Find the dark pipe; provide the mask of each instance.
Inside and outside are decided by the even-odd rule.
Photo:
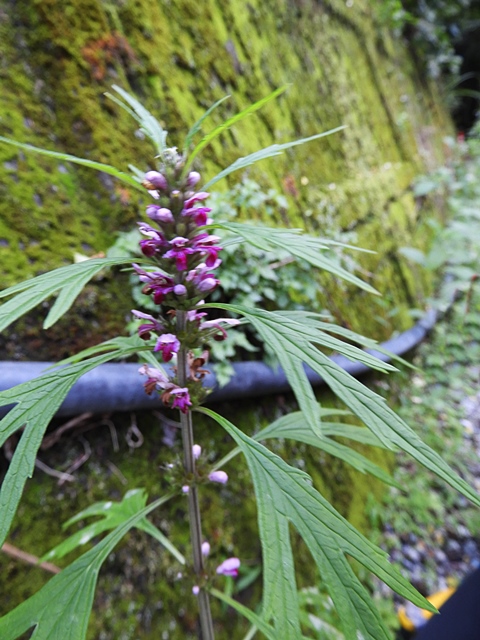
[[[61,416],[77,415],[84,412],[100,413],[118,411],[131,411],[164,407],[159,397],[151,397],[146,394],[143,387],[144,377],[138,374],[139,365],[128,363],[107,363],[84,375],[71,389],[56,415]],[[235,374],[227,385],[221,388],[216,385],[215,374],[207,374],[204,385],[213,389],[208,402],[216,402],[285,392],[290,390],[290,386],[282,368],[272,369],[260,361],[233,363]],[[432,310],[427,313],[424,318],[408,330],[383,343],[382,347],[399,356],[405,354],[421,342],[434,325],[436,320],[436,312]],[[0,391],[6,390],[39,376],[45,369],[53,364],[49,362],[15,362],[5,361],[0,363]],[[352,375],[357,376],[370,371],[369,367],[360,363],[351,361],[342,355],[330,358]],[[323,383],[322,377],[310,369],[306,368],[307,375],[312,385],[319,385]],[[389,361],[389,357],[379,352],[369,351],[383,361]],[[0,407],[0,415],[5,415],[10,407]]]

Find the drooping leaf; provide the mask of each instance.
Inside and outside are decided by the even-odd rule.
[[[328,131],[305,138],[290,142],[279,144],[274,144],[268,147],[238,159],[232,164],[214,177],[204,185],[204,189],[208,189],[226,176],[236,171],[247,167],[259,161],[282,154],[286,149],[312,141],[343,130],[346,126],[340,126]]]
[[[369,473],[389,485],[401,488],[399,484],[383,469],[355,450],[328,437],[329,424],[322,420],[322,433],[321,437],[310,427],[302,412],[294,412],[272,423],[254,436],[255,441],[260,441],[272,438],[284,438],[302,442],[322,450],[329,454],[342,460],[357,470],[363,473]],[[336,430],[343,425],[335,425]]]
[[[2,136],[0,136],[0,141],[5,143],[22,149],[26,151],[48,156],[61,161],[67,161],[94,169],[110,175],[145,194],[145,189],[130,175],[119,170],[112,166],[82,158],[77,157],[69,154],[39,148],[32,145],[18,142]]]
[[[237,611],[248,620],[257,627],[257,628],[264,636],[270,640],[278,640],[278,636],[276,634],[275,629],[265,622],[265,620],[243,605],[219,590],[212,588],[208,591],[212,595]]]
[[[303,366],[305,364],[319,374],[330,388],[373,433],[386,448],[393,449],[398,448],[406,452],[415,460],[437,475],[475,504],[480,506],[480,497],[463,479],[458,476],[438,454],[425,444],[413,430],[392,410],[388,407],[384,399],[350,375],[315,347],[315,337],[311,342],[301,323],[286,319],[281,314],[255,309],[247,309],[238,305],[215,304],[203,305],[216,307],[242,315],[249,319],[264,341],[270,345],[276,354],[302,410],[311,427],[318,431],[320,420],[317,403]]]
[[[284,534],[290,523],[295,527],[309,548],[337,610],[347,640],[357,640],[360,632],[365,640],[389,640],[389,635],[369,595],[359,582],[345,556],[351,556],[398,593],[421,607],[433,611],[432,607],[388,561],[388,555],[363,536],[330,505],[311,485],[310,477],[303,472],[290,466],[280,458],[238,429],[226,419],[209,409],[201,408],[201,412],[209,416],[221,425],[236,442],[244,454],[252,476],[256,495],[264,568],[264,604],[266,619],[273,618],[278,640],[296,640],[291,624],[286,626],[284,610],[289,604],[281,599],[282,591],[276,587],[278,582],[292,586],[295,582],[293,562],[289,556],[278,561],[278,555],[285,547],[285,543],[276,537],[279,532]],[[271,579],[275,570],[275,580]]]
[[[113,100],[128,112],[137,120],[143,133],[152,140],[158,154],[162,154],[166,148],[166,143],[167,133],[162,127],[158,121],[136,98],[120,87],[116,85],[112,85],[112,89],[118,93],[129,106],[129,108],[119,100],[107,93],[106,96]]]
[[[263,226],[232,222],[222,222],[211,226],[224,229],[242,238],[250,244],[264,251],[274,251],[280,249],[295,257],[306,261],[316,267],[326,271],[371,293],[378,293],[374,288],[340,266],[324,253],[330,249],[328,241],[322,238],[315,238],[303,233],[297,229],[277,229]]]
[[[66,528],[79,521],[89,517],[100,516],[100,520],[93,522],[70,536],[48,552],[41,558],[42,562],[49,561],[63,557],[79,546],[84,545],[95,537],[107,531],[114,529],[146,506],[147,494],[144,489],[130,489],[120,502],[110,501],[99,502],[91,505],[65,522],[62,528]],[[174,556],[181,564],[185,564],[185,558],[168,539],[165,535],[146,518],[142,518],[136,522],[136,527],[152,536]]]
[[[223,123],[218,126],[201,140],[196,146],[188,157],[187,159],[186,166],[191,165],[196,156],[214,139],[229,128],[249,115],[257,111],[269,102],[277,97],[287,89],[289,85],[286,85],[274,91],[271,94],[252,104]]]
[[[204,122],[217,107],[232,96],[227,95],[215,102],[194,124],[188,132],[185,140],[184,147],[184,151],[187,152],[191,144],[194,137],[201,129]]]
[[[49,312],[44,322],[44,329],[49,328],[63,316],[69,309],[86,284],[96,275],[105,268],[122,264],[131,263],[131,258],[123,257],[114,258],[98,258],[86,260],[82,262],[62,267],[10,287],[0,292],[0,297],[14,296],[0,307],[0,331],[2,331],[14,321],[54,294],[59,293],[58,297]]]
[[[70,366],[51,370],[39,377],[0,393],[0,406],[15,405],[0,422],[0,447],[7,439],[18,431],[23,430],[0,490],[0,512],[2,516],[0,523],[0,546],[4,542],[17,508],[27,478],[32,476],[36,458],[46,428],[74,384],[83,375],[97,366],[115,358],[131,356],[138,350],[133,347],[113,351]]]
[[[31,640],[85,640],[98,574],[102,564],[128,530],[142,520],[152,511],[172,498],[176,494],[173,492],[160,498],[141,510],[121,524],[96,546],[52,578],[41,590],[0,619],[0,637],[4,640],[17,640],[22,634],[35,627]]]

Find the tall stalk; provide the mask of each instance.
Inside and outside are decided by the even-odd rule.
[[[198,496],[198,489],[194,481],[195,475],[195,460],[193,454],[193,447],[194,443],[192,417],[191,410],[184,413],[180,411],[180,420],[182,429],[183,459],[185,473],[187,477],[191,477],[193,481],[189,486],[188,499],[189,519],[194,571],[199,583],[203,582],[204,568],[202,549],[202,539],[201,520]],[[208,591],[202,588],[198,595],[202,640],[214,640],[214,632]],[[188,376],[187,349],[182,345],[177,354],[177,362],[178,370],[177,374],[178,382],[182,388],[186,385]],[[177,310],[176,316],[177,322],[177,330],[179,335],[184,334],[186,326],[186,312]]]

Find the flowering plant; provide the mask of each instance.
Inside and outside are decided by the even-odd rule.
[[[389,563],[385,553],[364,537],[338,513],[312,485],[308,476],[281,459],[260,442],[275,438],[289,438],[315,446],[391,483],[388,475],[357,452],[331,438],[337,435],[391,449],[402,449],[479,505],[480,499],[376,394],[346,373],[321,351],[323,346],[384,372],[396,369],[359,347],[380,348],[372,341],[328,322],[317,313],[296,311],[270,312],[237,304],[207,303],[203,300],[218,286],[222,246],[217,231],[228,231],[234,242],[247,242],[268,252],[279,249],[374,293],[374,289],[327,257],[330,242],[289,230],[217,220],[208,206],[208,188],[220,179],[255,162],[276,155],[290,147],[327,135],[319,134],[303,140],[275,145],[239,159],[203,185],[201,175],[191,167],[195,158],[214,137],[279,94],[280,89],[211,131],[191,150],[192,143],[217,103],[190,129],[182,152],[166,146],[166,133],[154,117],[134,98],[116,86],[115,102],[130,112],[156,147],[156,168],[130,176],[110,166],[35,148],[0,137],[4,142],[104,171],[153,198],[146,210],[147,221],[140,222],[142,259],[132,266],[146,295],[153,301],[157,312],[131,311],[140,322],[137,336],[111,339],[70,359],[36,379],[0,393],[0,405],[16,404],[0,423],[1,444],[17,430],[23,430],[0,492],[0,544],[5,540],[27,479],[31,475],[44,430],[74,383],[86,372],[113,359],[139,355],[146,394],[159,394],[165,405],[179,411],[183,444],[183,466],[180,473],[172,473],[172,491],[145,506],[147,496],[140,490],[129,492],[121,503],[94,505],[87,514],[103,514],[105,518],[52,551],[47,557],[63,554],[102,531],[111,531],[103,540],[53,578],[38,593],[0,619],[1,640],[14,640],[33,627],[35,640],[69,637],[73,640],[85,639],[98,571],[118,541],[135,525],[153,536],[187,569],[192,591],[198,597],[201,638],[213,640],[215,627],[210,610],[210,597],[219,598],[249,620],[254,630],[273,640],[295,640],[303,638],[289,529],[291,524],[305,541],[336,607],[347,640],[388,638],[388,633],[366,590],[356,577],[346,556],[354,558],[400,594],[425,609],[435,610]],[[203,386],[210,340],[223,340],[228,327],[248,320],[275,353],[296,395],[300,411],[281,418],[258,433],[249,435],[212,410],[201,406],[209,391]],[[210,569],[210,546],[202,531],[199,493],[202,482],[228,483],[228,475],[221,467],[240,451],[246,457],[254,484],[263,557],[263,599],[261,613],[256,613],[215,588],[216,576],[236,576],[242,560],[235,557],[218,559],[216,569]],[[53,294],[58,294],[43,325],[48,328],[68,310],[85,283],[103,268],[128,263],[128,258],[95,258],[47,273],[0,292],[10,299],[0,307],[0,330]],[[156,508],[184,493],[188,501],[191,547],[186,558],[146,517]],[[194,439],[193,414],[200,411],[223,427],[238,447],[204,474],[198,471],[202,448]],[[335,393],[368,428],[323,424],[321,419],[333,412],[319,406],[308,379],[304,364],[320,374]],[[207,319],[211,307],[242,317]],[[174,366],[167,372],[159,359]]]

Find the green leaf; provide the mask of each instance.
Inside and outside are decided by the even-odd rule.
[[[350,375],[314,346],[316,339],[308,340],[308,334],[298,322],[287,320],[277,313],[254,309],[246,309],[238,305],[228,305],[216,303],[204,305],[220,308],[242,315],[250,320],[264,341],[273,348],[310,426],[318,433],[320,418],[314,394],[303,367],[303,363],[318,373],[335,394],[340,399],[360,418],[385,447],[392,449],[398,448],[409,454],[418,462],[434,473],[480,507],[480,496],[461,478],[450,468],[440,456],[423,442],[415,432],[388,407],[384,399]]]
[[[310,141],[324,137],[343,130],[346,126],[340,126],[328,131],[305,138],[290,142],[279,144],[274,144],[264,149],[255,152],[244,157],[239,158],[231,165],[222,171],[204,185],[204,189],[207,189],[217,182],[233,172],[247,167],[257,162],[274,156],[281,155],[283,151],[289,148],[306,143]]]
[[[357,470],[363,473],[369,473],[387,484],[401,489],[400,485],[383,469],[355,450],[330,438],[325,434],[329,426],[323,420],[321,425],[322,437],[319,437],[306,421],[302,412],[294,412],[272,423],[254,436],[255,440],[259,441],[271,438],[285,438],[302,442],[322,450],[331,455],[344,461]]]
[[[0,292],[0,297],[14,296],[7,302],[0,306],[0,332],[20,317],[51,296],[58,292],[60,293],[48,314],[43,326],[46,330],[61,318],[69,309],[87,282],[104,269],[111,266],[131,263],[131,258],[118,257],[116,258],[98,258],[86,260],[82,262],[62,267],[10,287]]]
[[[389,640],[389,635],[369,595],[359,582],[345,555],[351,556],[403,597],[430,611],[435,610],[388,561],[388,555],[364,537],[347,521],[312,487],[309,476],[303,472],[290,466],[280,458],[242,432],[227,420],[209,409],[201,408],[201,412],[209,416],[221,425],[236,442],[244,454],[252,476],[257,501],[259,525],[264,565],[264,596],[265,618],[273,617],[278,640],[296,640],[300,634],[296,635],[291,622],[286,626],[284,609],[290,604],[281,598],[282,594],[277,584],[293,585],[295,581],[293,562],[290,555],[278,557],[286,546],[284,538],[278,540],[278,533],[288,537],[288,522],[295,527],[307,545],[320,571],[321,576],[331,596],[341,620],[347,640],[357,640],[359,631],[365,640]],[[293,615],[293,606],[289,611],[289,615]],[[298,607],[295,615],[298,619]]]
[[[94,169],[110,175],[138,190],[145,194],[145,188],[140,185],[133,177],[109,165],[81,158],[68,154],[39,148],[32,145],[18,142],[2,136],[0,136],[0,141],[5,143],[22,149],[26,151],[48,156],[63,161],[67,161]]]
[[[0,446],[17,431],[23,429],[22,434],[14,453],[0,490],[0,512],[3,516],[0,520],[0,546],[4,542],[19,503],[25,482],[33,473],[37,453],[43,438],[46,428],[74,384],[80,377],[97,366],[118,357],[125,357],[136,353],[136,348],[125,348],[95,357],[80,363],[49,371],[41,376],[0,393],[0,406],[15,405],[0,422]]]
[[[148,515],[152,511],[172,498],[175,494],[174,492],[160,498],[138,512],[120,525],[96,546],[52,578],[40,591],[0,619],[0,637],[4,640],[16,640],[25,632],[35,626],[31,640],[85,640],[98,575],[102,564],[128,530]]]
[[[63,528],[66,528],[80,520],[94,516],[100,516],[101,520],[94,522],[75,533],[48,552],[41,558],[41,562],[49,561],[63,557],[79,546],[84,545],[95,537],[118,526],[145,507],[148,495],[144,489],[132,489],[127,492],[121,502],[108,501],[95,503],[77,514],[64,523]],[[163,533],[146,518],[139,519],[135,526],[139,529],[144,531],[153,537],[173,555],[181,564],[185,564],[185,558],[174,546]]]
[[[184,151],[187,152],[195,135],[201,130],[203,124],[206,119],[218,106],[231,97],[230,95],[227,95],[217,101],[196,121],[187,134],[184,145]]]
[[[241,237],[250,244],[264,251],[275,251],[280,249],[297,258],[304,260],[313,265],[355,285],[371,293],[379,294],[374,288],[357,277],[344,269],[323,253],[331,248],[327,240],[310,236],[297,229],[277,229],[269,227],[232,222],[215,224],[211,227],[224,229]]]
[[[266,623],[265,620],[246,607],[217,589],[212,588],[209,589],[209,593],[226,604],[234,609],[256,626],[258,630],[262,632],[267,639],[271,640],[278,640],[278,636],[276,634],[275,629]]]
[[[266,104],[277,97],[287,89],[289,85],[284,85],[267,96],[256,102],[218,126],[211,132],[205,136],[195,148],[187,159],[186,167],[187,166],[191,165],[196,156],[215,138],[229,128],[244,118],[260,109]],[[211,180],[209,184],[213,182]]]
[[[162,155],[166,148],[166,141],[167,133],[162,127],[156,118],[133,96],[117,85],[112,85],[112,89],[118,93],[125,101],[129,105],[130,109],[120,101],[110,94],[104,94],[108,97],[113,100],[128,112],[137,120],[143,133],[151,139],[159,155]]]

